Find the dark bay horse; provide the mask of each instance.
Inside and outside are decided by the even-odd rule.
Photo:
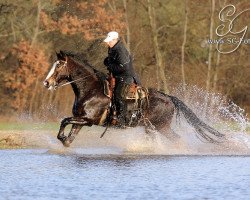
[[[53,65],[44,82],[44,86],[50,90],[54,90],[58,87],[65,81],[71,85],[75,95],[75,99],[72,112],[73,116],[62,120],[59,132],[57,138],[62,142],[64,146],[69,146],[75,138],[75,137],[83,126],[99,125],[103,118],[105,112],[109,109],[111,101],[109,97],[105,96],[103,92],[103,84],[99,77],[103,74],[92,67],[87,61],[73,53],[60,51],[57,55],[57,60]],[[194,127],[199,136],[210,142],[216,142],[225,136],[206,124],[197,117],[182,101],[175,97],[165,94],[154,89],[150,88],[149,90],[148,106],[145,107],[143,111],[144,116],[157,131],[168,136],[168,134],[174,134],[170,130],[170,126],[175,110],[177,111],[177,117],[181,112],[188,122],[190,124]],[[72,127],[68,136],[64,135],[64,128],[71,123]]]

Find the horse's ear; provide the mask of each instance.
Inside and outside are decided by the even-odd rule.
[[[57,58],[59,60],[67,61],[66,60],[66,56],[64,52],[62,51],[58,52],[60,53],[56,52]]]
[[[60,50],[60,59],[66,61],[66,57],[67,57],[65,53],[64,52]]]
[[[56,55],[58,60],[61,60],[61,57],[60,52],[59,54],[56,50]]]

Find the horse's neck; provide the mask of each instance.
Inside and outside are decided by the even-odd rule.
[[[71,81],[76,81],[71,83],[72,88],[75,94],[76,98],[81,98],[85,96],[89,91],[93,89],[93,87],[98,81],[97,77],[96,76],[91,70],[86,67],[82,66],[70,59],[68,64],[69,64],[70,75]]]
[[[97,81],[89,81],[89,79],[86,81],[80,81],[71,83],[72,88],[77,99],[85,97],[88,93],[94,89],[93,85],[97,85]]]

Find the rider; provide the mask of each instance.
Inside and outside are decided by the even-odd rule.
[[[104,64],[112,75],[114,76],[116,80],[116,84],[114,92],[115,98],[115,104],[117,108],[118,114],[118,121],[121,126],[125,126],[125,117],[127,109],[127,106],[124,98],[122,94],[126,86],[131,84],[134,83],[138,85],[140,85],[140,81],[137,76],[135,72],[132,63],[132,59],[130,54],[122,42],[119,38],[119,34],[117,32],[113,31],[109,32],[105,40],[103,41],[109,46],[108,51],[108,55],[109,56],[104,59]]]

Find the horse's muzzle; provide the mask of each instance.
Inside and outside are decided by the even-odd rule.
[[[43,83],[46,88],[48,88],[49,87],[49,83],[46,79]]]
[[[48,88],[48,90],[56,90],[58,86],[58,85],[54,83],[50,84],[49,81],[45,80],[43,83],[46,88]]]

